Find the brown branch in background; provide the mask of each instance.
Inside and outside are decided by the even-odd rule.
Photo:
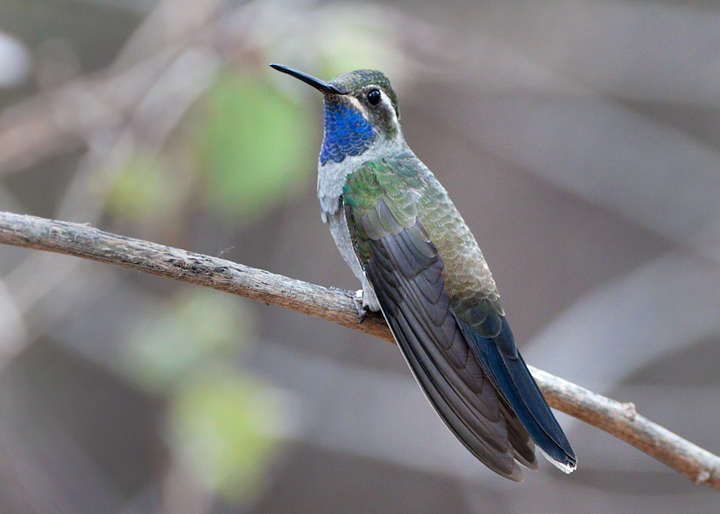
[[[301,312],[393,342],[392,337],[383,319],[377,315],[370,315],[360,324],[352,292],[333,290],[210,256],[105,232],[87,225],[52,220],[0,211],[0,243],[82,257],[196,284]],[[720,458],[680,437],[637,413],[633,404],[614,401],[538,369],[530,367],[532,373],[551,406],[616,436],[676,470],[694,482],[720,490]]]

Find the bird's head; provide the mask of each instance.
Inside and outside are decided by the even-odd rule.
[[[397,98],[388,78],[379,71],[362,69],[349,72],[338,76],[329,81],[324,81],[283,65],[271,64],[274,69],[290,75],[312,86],[324,94],[324,139],[319,159],[322,166],[330,161],[340,163],[348,156],[360,155],[378,144],[391,143],[402,139]]]

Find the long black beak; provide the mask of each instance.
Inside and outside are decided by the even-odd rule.
[[[344,95],[348,93],[347,91],[343,91],[325,81],[323,81],[305,73],[280,64],[270,64],[270,66],[278,71],[292,76],[310,85],[325,94],[331,94]]]

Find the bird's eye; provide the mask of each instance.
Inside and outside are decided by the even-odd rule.
[[[379,90],[371,90],[367,95],[367,100],[369,104],[375,106],[379,104],[381,100],[381,94]]]

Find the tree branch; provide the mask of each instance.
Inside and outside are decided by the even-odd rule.
[[[52,220],[0,211],[0,243],[71,255],[121,266],[204,286],[290,309],[323,319],[393,342],[390,332],[381,316],[372,313],[360,324],[352,292],[333,290],[210,256],[105,232],[87,225]],[[633,404],[614,401],[538,369],[529,368],[551,406],[620,438],[674,469],[694,482],[720,490],[720,458],[680,437],[637,413]]]

